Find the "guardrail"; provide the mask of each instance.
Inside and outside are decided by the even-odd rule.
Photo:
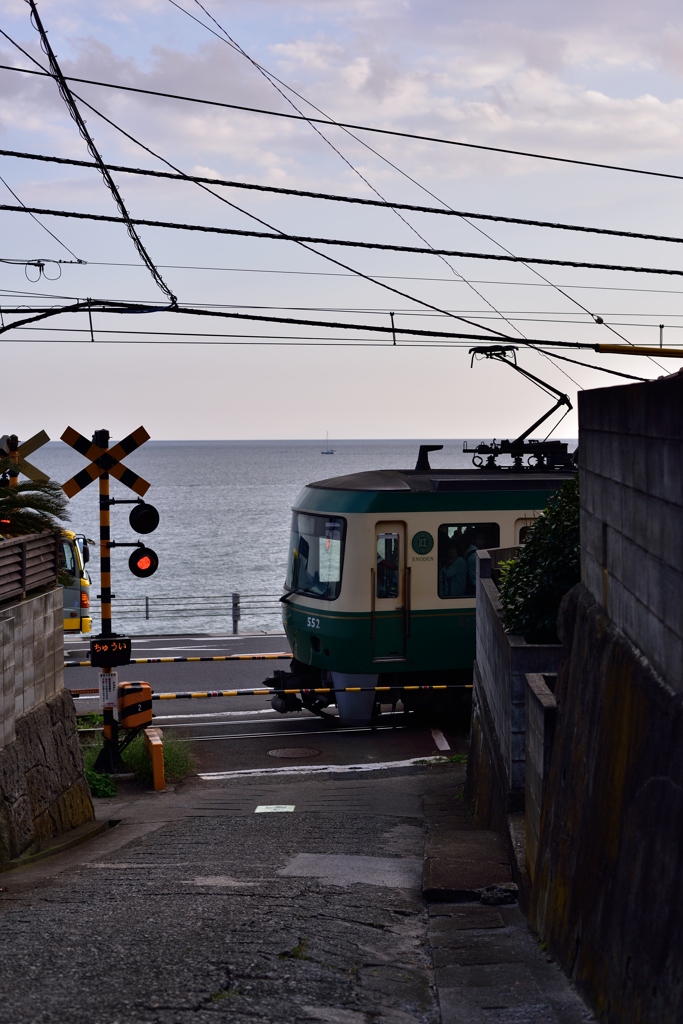
[[[232,634],[237,635],[239,631],[239,622],[244,617],[248,618],[268,614],[279,617],[281,605],[278,596],[263,594],[242,594],[234,591],[230,594],[204,595],[175,595],[171,597],[158,596],[130,597],[117,599],[115,603],[115,612],[117,620],[135,618],[147,621],[158,619],[178,619],[178,626],[183,626],[188,619],[223,620],[226,624],[231,622]]]
[[[58,549],[56,536],[48,531],[0,541],[0,602],[16,597],[25,597],[28,593],[57,584],[58,568]]]

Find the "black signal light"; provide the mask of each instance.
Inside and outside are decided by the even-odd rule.
[[[139,534],[148,534],[154,531],[158,527],[160,517],[157,509],[149,503],[141,502],[133,506],[129,516],[129,522],[132,529]]]
[[[153,550],[144,546],[136,548],[129,558],[129,569],[137,578],[146,578],[152,576],[156,571],[158,567],[159,561],[158,557]]]

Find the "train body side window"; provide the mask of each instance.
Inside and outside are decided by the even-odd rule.
[[[444,524],[438,528],[438,596],[443,599],[464,598],[474,597],[476,592],[477,550],[500,547],[500,529],[498,523],[488,523]]]

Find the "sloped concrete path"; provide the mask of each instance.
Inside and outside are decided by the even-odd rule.
[[[476,904],[426,904],[421,890],[425,832],[424,799],[451,804],[464,772],[460,766],[369,773],[363,776],[244,778],[219,785],[194,780],[168,793],[99,803],[98,814],[122,823],[91,843],[25,869],[0,876],[0,1024],[206,1024],[223,1020],[236,1024],[432,1024],[457,1022],[577,1024],[587,1017],[565,979],[536,947],[516,907],[486,908]],[[295,810],[257,811],[274,804]]]

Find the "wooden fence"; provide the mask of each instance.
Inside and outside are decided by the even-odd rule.
[[[45,532],[0,541],[0,602],[16,597],[23,597],[30,592],[57,584],[58,564],[58,539],[53,533]]]

